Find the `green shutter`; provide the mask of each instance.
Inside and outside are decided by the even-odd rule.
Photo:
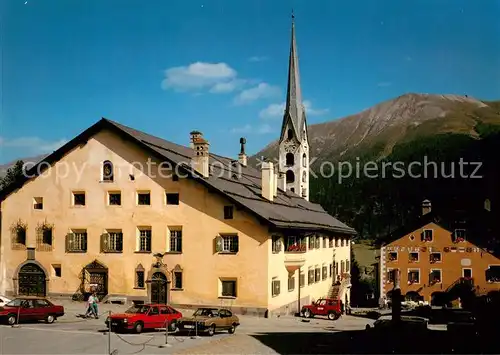
[[[109,238],[109,234],[107,233],[103,233],[100,237],[100,249],[101,253],[108,252],[109,250],[109,244],[108,246]]]
[[[217,253],[222,252],[223,248],[223,238],[219,235],[220,236],[216,236],[214,240],[215,252]]]
[[[74,234],[72,233],[68,233],[65,238],[65,246],[66,252],[70,252],[71,250],[71,246],[73,243],[74,238]]]

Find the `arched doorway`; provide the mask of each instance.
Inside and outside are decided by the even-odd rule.
[[[151,278],[151,303],[156,304],[168,304],[168,289],[169,283],[164,273],[160,272],[155,272]]]
[[[33,263],[28,263],[21,267],[18,273],[18,294],[25,296],[37,296],[46,297],[46,275],[42,268],[40,268],[37,264]]]
[[[82,293],[84,294],[85,300],[92,292],[96,292],[99,299],[103,299],[108,293],[108,268],[97,260],[95,260],[88,264],[83,268],[82,273]]]

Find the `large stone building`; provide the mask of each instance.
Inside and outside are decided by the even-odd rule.
[[[307,179],[297,178],[294,186],[270,162],[263,162],[260,171],[247,165],[245,139],[241,139],[241,151],[237,159],[226,158],[210,153],[209,143],[199,131],[191,132],[190,147],[177,145],[106,119],[102,119],[27,171],[24,178],[0,193],[1,223],[0,295],[31,294],[80,298],[95,290],[103,297],[115,297],[156,302],[167,302],[177,305],[224,305],[243,312],[264,313],[268,311],[293,312],[305,302],[325,296],[331,291],[333,281],[349,272],[350,258],[350,238],[356,231],[327,214],[319,205],[308,202],[308,157],[304,107],[301,102],[294,32],[292,33],[289,86],[281,144],[290,148],[280,151],[280,162],[287,161],[286,153],[295,155],[285,166],[299,176],[305,172]],[[299,141],[300,147],[291,148],[285,143],[291,140]],[[346,288],[338,297],[348,297]]]

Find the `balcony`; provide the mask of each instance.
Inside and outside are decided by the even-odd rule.
[[[289,272],[293,272],[304,265],[306,260],[306,244],[291,244],[286,247],[285,252],[285,258],[284,262],[285,266]]]

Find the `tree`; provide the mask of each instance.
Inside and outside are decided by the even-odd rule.
[[[23,176],[25,170],[24,167],[24,163],[22,160],[18,160],[14,165],[7,170],[6,175],[2,178],[0,178],[0,190],[2,190],[6,188],[11,184],[18,180],[19,178]]]

